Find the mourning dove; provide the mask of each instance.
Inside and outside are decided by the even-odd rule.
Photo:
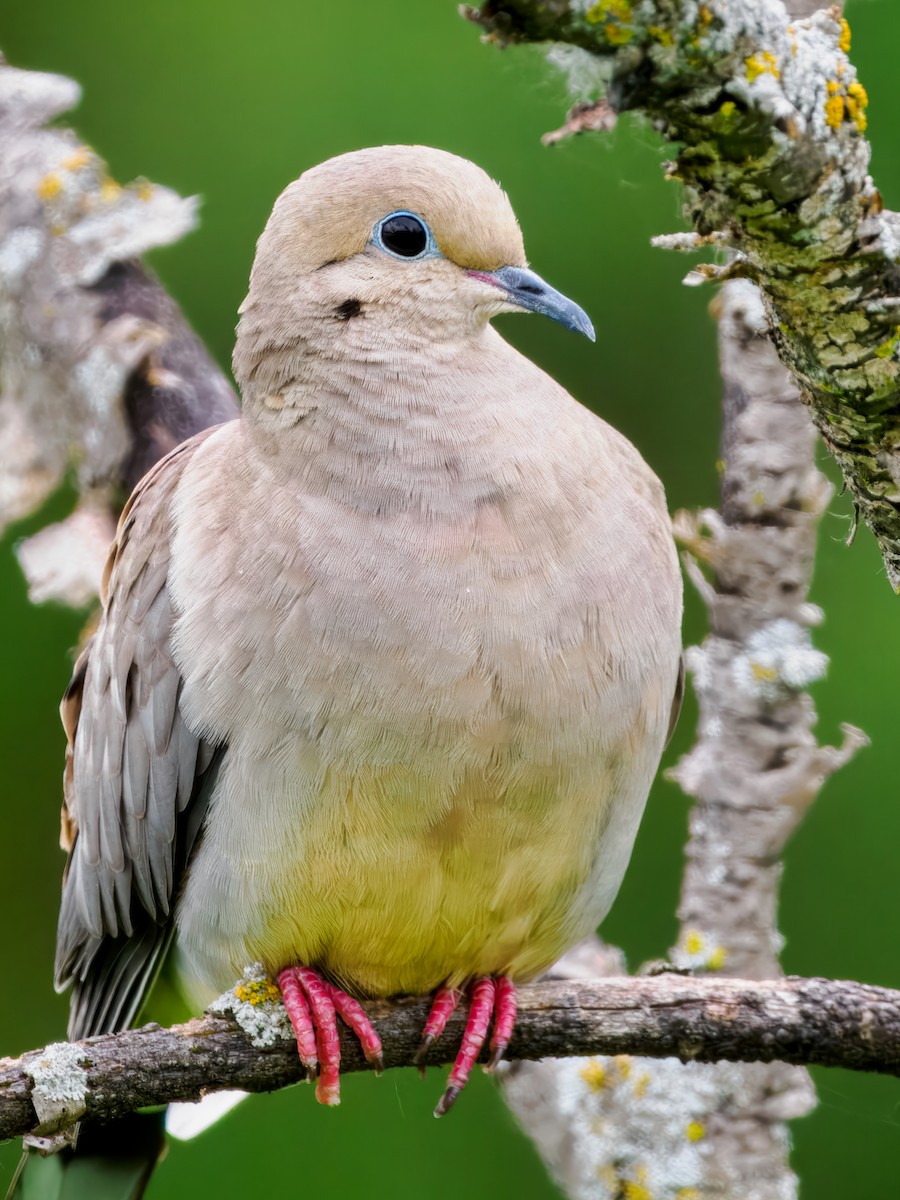
[[[493,1061],[501,1056],[515,1020],[515,983],[535,978],[603,919],[619,887],[678,699],[682,586],[661,484],[630,443],[503,340],[488,322],[500,312],[536,311],[593,338],[587,315],[527,268],[520,230],[506,195],[479,167],[438,149],[392,145],[343,155],[309,170],[282,193],[260,239],[237,332],[233,369],[243,395],[243,416],[185,442],[145,476],[124,511],[103,583],[104,614],[62,704],[70,745],[63,835],[70,853],[58,932],[57,985],[72,985],[71,1038],[123,1028],[134,1020],[167,951],[187,994],[198,1008],[230,986],[248,963],[259,962],[278,981],[321,1102],[339,1102],[336,1013],[351,1025],[376,1063],[381,1049],[359,999],[435,992],[425,1042],[437,1037],[461,992],[469,991],[469,1025],[438,1112],[445,1112],[463,1085],[494,1018]]]

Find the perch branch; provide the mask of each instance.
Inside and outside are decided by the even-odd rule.
[[[599,1054],[636,1054],[655,1057],[676,1056],[686,1061],[783,1061],[834,1066],[900,1076],[900,992],[853,982],[796,978],[756,981],[665,974],[653,977],[540,983],[520,990],[520,1018],[509,1054],[521,1059]],[[0,1059],[0,1140],[31,1133],[52,1134],[83,1118],[108,1120],[141,1106],[196,1099],[210,1091],[233,1087],[255,1092],[275,1090],[299,1082],[302,1074],[293,1041],[280,1038],[258,1047],[230,1015],[211,1014],[168,1029],[153,1025],[110,1036],[34,1051],[15,1059]],[[384,1043],[388,1068],[410,1064],[428,1011],[428,1000],[416,998],[392,1002],[371,1002],[366,1006]],[[457,1014],[428,1055],[431,1066],[450,1062],[463,1031],[464,1015]],[[343,1031],[342,1070],[355,1071],[368,1067],[355,1040]]]

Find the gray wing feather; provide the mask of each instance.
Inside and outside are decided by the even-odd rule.
[[[167,585],[172,499],[186,462],[209,431],[180,446],[143,478],[123,513],[104,579],[104,611],[96,633],[81,656],[61,709],[69,740],[62,839],[69,852],[57,936],[56,983],[59,990],[72,983],[69,1036],[75,1039],[120,1029],[134,1020],[170,942],[172,906],[208,801],[220,754],[186,726],[179,702],[182,682],[170,648],[174,614]]]

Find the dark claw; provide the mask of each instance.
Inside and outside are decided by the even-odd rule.
[[[434,1111],[435,1118],[439,1118],[445,1115],[451,1109],[462,1089],[456,1086],[448,1086]]]
[[[413,1065],[417,1067],[421,1078],[424,1080],[426,1075],[425,1064],[428,1052],[434,1041],[433,1035],[426,1035],[423,1039],[413,1057]]]
[[[381,1055],[377,1055],[370,1060],[371,1064],[373,1067],[375,1075],[379,1077],[382,1075],[385,1068],[384,1060]]]
[[[502,1061],[509,1043],[504,1041],[492,1046],[490,1056],[485,1069],[489,1072],[493,1072]]]

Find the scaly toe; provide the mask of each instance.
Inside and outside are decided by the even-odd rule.
[[[312,1080],[316,1076],[318,1064],[315,1028],[309,1005],[298,977],[296,968],[290,967],[279,973],[277,982],[282,994],[284,1005],[290,1020],[297,1042],[298,1055],[307,1073],[307,1080]]]
[[[476,980],[471,989],[470,1009],[460,1049],[448,1080],[448,1085],[434,1113],[437,1118],[448,1112],[468,1080],[485,1041],[494,1007],[496,992],[496,984],[493,978],[485,977]]]
[[[358,1001],[332,983],[328,986],[333,1005],[337,1013],[359,1039],[366,1060],[373,1065],[376,1075],[380,1075],[384,1069],[383,1050],[381,1041],[364,1009]]]
[[[422,1040],[413,1058],[413,1065],[417,1066],[421,1077],[425,1079],[425,1062],[430,1047],[443,1032],[450,1017],[457,1007],[461,995],[457,989],[440,988],[435,995],[423,1031]]]
[[[514,1028],[517,1014],[517,1004],[515,987],[506,976],[497,979],[494,1009],[494,1023],[493,1034],[489,1044],[491,1053],[486,1070],[494,1071],[503,1058]]]

